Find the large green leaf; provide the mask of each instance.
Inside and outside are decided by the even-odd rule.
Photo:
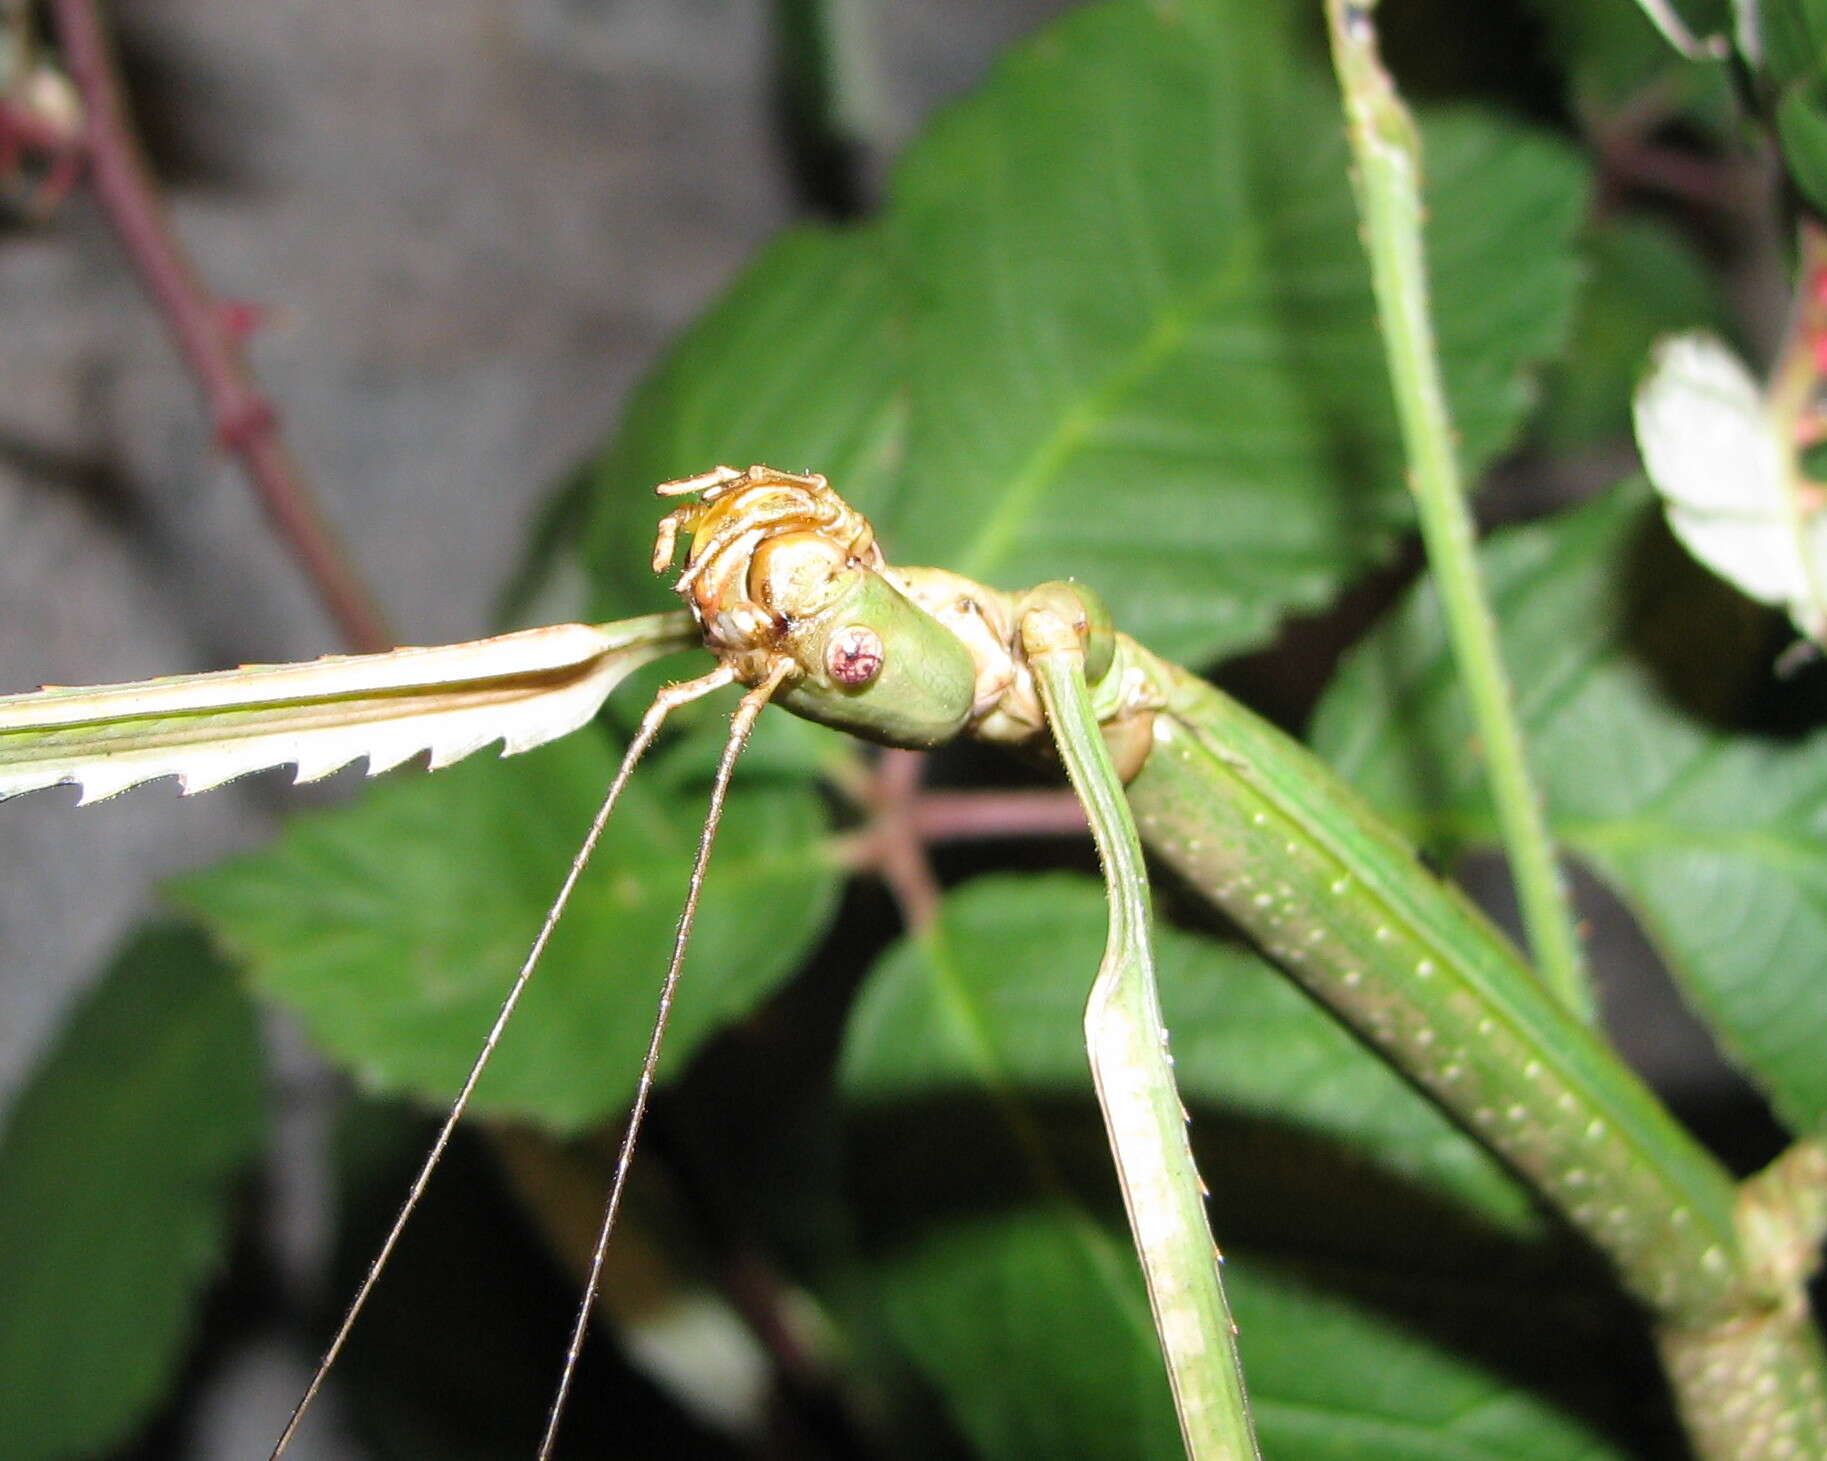
[[[1555,1390],[1575,1367],[1605,1373],[1580,1324],[1567,1325],[1529,1238],[1537,1229],[1527,1200],[1493,1160],[1260,961],[1241,950],[1162,928],[1157,942],[1163,1003],[1240,1322],[1244,1364],[1269,1455],[1472,1458],[1611,1454],[1585,1422],[1500,1371],[1514,1369]],[[1179,1442],[1136,1265],[1129,1250],[1085,1066],[1079,1013],[1104,940],[1104,903],[1094,882],[1054,877],[985,879],[950,897],[928,937],[896,946],[873,971],[849,1028],[843,1073],[871,1274],[894,1329],[984,1456],[1178,1456]],[[1302,1251],[1320,1266],[1298,1271],[1266,1253]]]
[[[1400,456],[1332,82],[1298,58],[1285,7],[1216,0],[1212,3],[1099,5],[1075,13],[1005,59],[986,88],[935,124],[898,171],[887,222],[910,271],[912,419],[905,484],[881,530],[895,554],[1010,586],[1073,574],[1105,594],[1122,625],[1169,655],[1197,661],[1262,640],[1287,608],[1314,606],[1385,546],[1406,512]],[[1558,345],[1575,285],[1569,237],[1583,207],[1584,174],[1568,153],[1515,125],[1459,113],[1425,127],[1431,255],[1440,338],[1467,465],[1474,473],[1513,432],[1527,399],[1521,368]]]
[[[320,1041],[372,1088],[444,1099],[455,1091],[529,946],[614,766],[601,738],[582,733],[532,755],[383,784],[353,808],[298,818],[276,845],[179,882],[173,890],[248,967],[259,988],[288,1005]],[[560,1130],[574,1130],[618,1110],[633,1086],[684,893],[704,791],[636,776],[476,1095],[476,1108],[529,1116]],[[672,1069],[712,1032],[747,1012],[792,971],[825,924],[837,890],[821,804],[805,782],[739,783],[720,831],[667,1048]]]
[[[902,415],[896,285],[874,230],[800,230],[785,234],[753,262],[716,308],[686,333],[629,402],[621,430],[592,473],[582,549],[594,577],[596,615],[608,617],[651,610],[665,595],[649,564],[657,519],[668,509],[651,492],[656,483],[725,463],[823,471],[865,512],[884,499],[898,455]]]
[[[1169,654],[1198,659],[1261,641],[1288,609],[1322,603],[1346,576],[1381,554],[1407,516],[1401,462],[1332,88],[1288,33],[1287,8],[1224,0],[1120,0],[1074,12],[1013,51],[979,93],[953,108],[906,155],[882,218],[860,232],[793,236],[763,257],[640,393],[600,472],[587,549],[609,611],[656,603],[623,597],[651,538],[651,482],[722,460],[820,468],[875,519],[891,558],[949,566],[1007,587],[1075,574],[1109,596],[1123,625]],[[1476,471],[1514,434],[1529,400],[1527,371],[1560,343],[1576,284],[1570,239],[1583,207],[1585,174],[1565,149],[1514,122],[1459,112],[1425,124],[1438,331],[1469,470]]]
[[[1827,4],[1820,0],[1762,0],[1758,13],[1758,30],[1762,41],[1764,74],[1780,87],[1820,71],[1827,66]]]
[[[1670,544],[1639,488],[1617,490],[1575,514],[1497,536],[1483,558],[1534,766],[1558,837],[1597,868],[1629,903],[1722,1043],[1796,1130],[1816,1129],[1827,1115],[1827,988],[1819,976],[1827,955],[1827,734],[1789,742],[1727,732],[1716,721],[1744,646],[1713,642],[1751,612]],[[1434,844],[1493,840],[1480,768],[1431,591],[1423,587],[1350,658],[1320,710],[1314,736],[1321,751],[1386,813]]]
[[[102,984],[66,1027],[50,1058],[18,1100],[0,1147],[0,1447],[12,1461],[89,1456],[109,1451],[160,1403],[183,1355],[196,1306],[226,1247],[234,1189],[254,1159],[263,1129],[260,1049],[251,1007],[197,933],[164,927],[143,934],[121,955]]]

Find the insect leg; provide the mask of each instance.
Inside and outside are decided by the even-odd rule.
[[[662,496],[679,496],[707,490],[747,478],[749,473],[724,465],[719,465],[709,471],[659,484],[654,489],[656,494]]]

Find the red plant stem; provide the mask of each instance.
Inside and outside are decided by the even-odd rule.
[[[1010,837],[1015,838],[1083,835],[1088,829],[1081,804],[1070,791],[927,793],[918,797],[911,809],[912,828],[923,843]]]
[[[913,812],[920,799],[918,787],[924,767],[925,753],[892,749],[883,752],[877,764],[872,791],[876,810],[868,841],[875,865],[897,903],[908,928],[916,932],[928,926],[936,915],[942,894],[914,825]]]
[[[364,652],[389,648],[395,639],[281,440],[275,411],[259,392],[237,342],[225,331],[222,313],[177,242],[126,114],[109,42],[92,0],[53,0],[61,52],[84,107],[83,151],[93,188],[139,277],[169,326],[210,411],[218,441],[239,458],[256,495],[351,647]]]
[[[924,759],[921,753],[892,751],[883,753],[862,797],[874,810],[870,824],[847,843],[846,864],[858,871],[873,871],[886,882],[910,929],[920,929],[935,915],[942,894],[924,850],[930,844],[949,841],[1084,835],[1088,826],[1076,797],[1068,791],[950,792],[921,793],[917,787]]]
[[[1609,192],[1616,192],[1626,185],[1664,193],[1681,201],[1707,208],[1718,208],[1729,204],[1740,182],[1738,173],[1731,165],[1692,155],[1677,148],[1629,139],[1613,147],[1604,156]]]

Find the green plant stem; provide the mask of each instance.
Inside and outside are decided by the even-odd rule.
[[[1803,1293],[1783,1305],[1751,1310],[1705,1326],[1658,1325],[1657,1346],[1683,1423],[1696,1456],[1703,1461],[1810,1461],[1827,1456],[1827,1362]]]
[[[1390,373],[1410,467],[1409,479],[1461,678],[1469,697],[1528,941],[1543,981],[1571,1009],[1589,1021],[1595,1012],[1573,916],[1527,757],[1475,552],[1475,534],[1460,480],[1452,424],[1433,340],[1422,234],[1419,143],[1412,122],[1378,56],[1372,0],[1326,0],[1334,60],[1340,82],[1355,165],[1353,174]]]

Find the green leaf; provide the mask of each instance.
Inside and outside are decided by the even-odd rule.
[[[1548,376],[1545,404],[1538,423],[1541,442],[1553,451],[1568,452],[1622,438],[1629,432],[1631,399],[1657,337],[1679,330],[1727,328],[1727,312],[1716,279],[1685,240],[1666,224],[1640,215],[1595,223],[1586,240],[1585,251],[1591,277],[1580,299],[1572,338],[1565,357]]]
[[[1785,90],[1776,109],[1776,125],[1783,158],[1793,182],[1817,212],[1827,211],[1827,80],[1816,75]]]
[[[1496,536],[1484,553],[1485,572],[1534,765],[1556,834],[1626,899],[1729,1055],[1767,1092],[1783,1120],[1799,1132],[1818,1128],[1827,1116],[1827,995],[1819,976],[1827,951],[1827,735],[1790,742],[1722,731],[1717,717],[1747,643],[1720,642],[1736,630],[1757,630],[1749,608],[1682,556],[1634,486],[1615,491],[1572,515]],[[1430,589],[1422,588],[1351,656],[1317,714],[1314,739],[1322,753],[1385,813],[1434,846],[1495,841],[1477,758]]]
[[[596,612],[606,617],[650,610],[668,596],[650,565],[656,523],[666,508],[651,492],[655,484],[724,463],[824,471],[853,504],[867,512],[884,497],[900,450],[903,407],[899,378],[898,291],[875,230],[796,230],[784,235],[754,260],[717,306],[680,339],[627,405],[624,426],[597,465],[581,550],[593,576]]]
[[[1765,74],[1777,84],[1782,85],[1827,69],[1827,0],[1761,0],[1758,11],[1758,27],[1763,41]]]
[[[1554,1287],[1528,1257],[1537,1228],[1527,1199],[1490,1157],[1253,955],[1163,927],[1157,949],[1164,1011],[1239,1315],[1245,1370],[1268,1455],[1487,1457],[1610,1454],[1583,1422],[1501,1374],[1508,1364],[1538,1375],[1545,1354],[1595,1375],[1606,1366],[1555,1310]],[[1102,945],[1105,913],[1097,885],[1081,878],[984,879],[951,896],[926,939],[898,944],[873,970],[849,1027],[842,1077],[872,1278],[893,1328],[984,1456],[1179,1456],[1180,1445],[1086,1070],[1079,1018]],[[1476,1343],[1442,1338],[1455,1292],[1467,1331],[1501,1325]],[[1304,1275],[1262,1255],[1265,1248],[1324,1261]]]
[[[1604,1372],[1629,1350],[1592,1326],[1577,1297],[1516,1283],[1434,1282],[1421,1275],[1364,1284],[1359,1293],[1332,1271],[1246,1257],[1235,1264],[1235,1310],[1266,1454],[1280,1458],[1350,1458],[1354,1461],[1447,1461],[1623,1458],[1652,1452],[1614,1443],[1582,1408],[1616,1409],[1618,1397],[1605,1395]],[[1519,1382],[1519,1371],[1555,1399]]]
[[[454,1094],[532,940],[614,767],[602,739],[584,733],[525,757],[384,784],[352,808],[297,819],[276,845],[179,882],[173,890],[245,964],[261,990],[282,1002],[370,1087],[443,1101]],[[561,1131],[574,1131],[618,1111],[633,1088],[686,885],[705,790],[656,789],[637,773],[475,1096],[476,1109],[529,1116]],[[739,770],[712,862],[663,1067],[674,1070],[715,1030],[744,1015],[790,973],[826,924],[835,898],[837,877],[826,848],[824,810],[807,783],[743,784]]]
[[[110,1451],[162,1401],[183,1357],[196,1307],[224,1254],[235,1190],[256,1155],[264,1126],[260,1047],[251,1007],[197,934],[167,926],[144,932],[127,948],[65,1029],[60,1042],[16,1104],[0,1148],[0,1433],[11,1461],[88,1456]]]
[[[1784,162],[1795,184],[1817,211],[1827,212],[1827,5],[1820,0],[1765,0],[1759,15],[1765,50],[1764,76],[1772,92],[1777,134]]]
[[[1105,910],[1096,885],[1077,878],[984,878],[948,900],[941,929],[926,942],[900,942],[878,965],[853,1016],[846,1043],[846,1085],[852,1099],[884,1100],[962,1077],[1087,1096],[1089,1078],[1079,1017],[1104,945]],[[1520,1230],[1530,1226],[1529,1205],[1499,1164],[1381,1061],[1364,1053],[1354,1038],[1248,950],[1163,927],[1157,929],[1157,979],[1174,1046],[1180,1090],[1188,1102],[1293,1123],[1320,1143],[1349,1147],[1392,1177],[1482,1212],[1484,1220]],[[940,1000],[943,993],[981,1006],[969,1019]],[[951,990],[947,981],[968,979],[969,989]]]
[[[948,566],[1008,588],[1072,574],[1106,595],[1124,626],[1167,654],[1195,660],[1262,641],[1287,610],[1323,603],[1347,576],[1384,553],[1408,515],[1399,447],[1330,80],[1300,56],[1282,8],[1235,0],[1119,1],[1074,12],[1014,50],[977,94],[952,109],[907,153],[880,221],[850,235],[792,235],[764,256],[639,394],[602,468],[587,550],[609,613],[656,601],[627,597],[652,535],[651,483],[722,460],[818,468],[875,521],[892,560]],[[1570,240],[1584,206],[1585,173],[1565,148],[1513,122],[1461,112],[1427,119],[1425,129],[1437,322],[1468,468],[1475,472],[1514,436],[1530,399],[1528,372],[1561,343],[1576,285]]]
[[[1224,2],[1167,6],[1119,2],[1078,11],[1005,59],[988,85],[933,126],[898,171],[888,223],[912,274],[912,418],[906,481],[880,531],[894,553],[1009,587],[1072,574],[1104,593],[1121,625],[1170,657],[1198,661],[1261,641],[1286,610],[1325,602],[1343,578],[1379,554],[1407,515],[1402,463],[1331,81],[1298,59],[1283,7]],[[1528,399],[1523,369],[1559,344],[1575,282],[1568,238],[1583,208],[1584,173],[1566,151],[1514,125],[1462,112],[1432,120],[1425,134],[1437,324],[1468,468],[1475,473],[1514,432]]]

